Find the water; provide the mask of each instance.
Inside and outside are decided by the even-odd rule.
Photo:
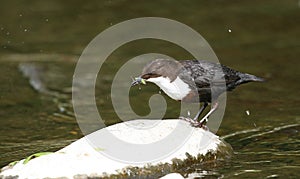
[[[226,112],[220,128],[217,134],[233,146],[234,154],[230,160],[208,167],[194,165],[193,169],[184,170],[183,175],[197,177],[252,178],[252,177],[267,178],[285,177],[298,178],[300,166],[300,148],[299,75],[299,58],[300,12],[297,0],[281,1],[272,0],[267,2],[255,1],[242,2],[214,1],[202,1],[173,2],[165,0],[157,4],[149,1],[141,1],[133,3],[129,1],[92,1],[88,3],[81,1],[64,2],[58,1],[23,1],[2,1],[0,9],[0,102],[0,167],[11,161],[18,160],[36,152],[56,150],[83,136],[75,120],[71,104],[71,82],[76,62],[84,48],[98,33],[115,24],[133,18],[147,16],[156,16],[174,19],[187,24],[206,38],[218,56],[221,63],[242,71],[251,73],[266,78],[268,82],[247,84],[239,87],[234,91],[228,93]],[[151,52],[166,54],[177,59],[188,59],[192,57],[186,51],[175,45],[162,41],[148,39],[132,42],[116,50],[109,58],[98,75],[96,90],[96,101],[102,117],[107,119],[106,126],[120,122],[113,110],[110,97],[110,86],[115,74],[124,62],[138,55]],[[149,113],[148,98],[159,91],[157,87],[150,85],[132,91],[138,97],[131,100],[132,107],[140,116]],[[37,82],[34,89],[29,81],[20,71],[21,64],[29,65],[34,68],[32,73]],[[166,98],[168,107],[165,118],[173,118],[179,116],[179,104]]]

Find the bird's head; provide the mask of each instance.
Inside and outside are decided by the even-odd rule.
[[[171,80],[174,81],[172,80],[176,79],[178,73],[181,67],[182,67],[180,63],[174,60],[164,59],[157,59],[153,61],[152,61],[146,65],[143,69],[142,74],[138,77],[134,78],[133,83],[132,81],[131,86],[134,86],[138,84],[146,84],[146,81],[152,81],[151,79],[157,78],[162,76],[163,77],[167,77]]]

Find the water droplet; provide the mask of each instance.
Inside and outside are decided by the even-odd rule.
[[[257,127],[256,123],[253,123],[254,127]]]
[[[250,115],[250,111],[248,110],[245,111],[248,116]]]
[[[141,90],[141,87],[139,85],[139,90]]]
[[[228,32],[231,33],[233,31],[230,29],[228,29]]]
[[[24,31],[25,32],[27,32],[29,30],[25,28]]]
[[[7,32],[6,35],[10,35],[10,32]]]
[[[59,110],[60,112],[64,112],[65,110],[65,108],[61,106],[59,106]]]
[[[20,14],[18,15],[21,17],[24,15]]]
[[[0,28],[2,32],[4,29],[2,26],[1,28]]]
[[[187,115],[190,116],[190,111],[187,111]]]
[[[47,18],[44,20],[47,22],[50,20]]]

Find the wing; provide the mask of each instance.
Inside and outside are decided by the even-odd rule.
[[[197,87],[201,89],[201,88],[206,89],[204,88],[218,87],[223,88],[226,83],[227,90],[232,90],[235,86],[234,84],[241,78],[238,76],[238,72],[230,68],[223,65],[207,61],[201,60],[182,60],[184,61],[179,61],[190,76],[194,82]]]

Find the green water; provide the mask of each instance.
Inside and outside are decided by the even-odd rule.
[[[224,118],[217,134],[231,144],[234,150],[234,155],[230,160],[204,170],[203,166],[187,172],[199,177],[250,178],[256,177],[261,178],[298,178],[300,166],[300,115],[299,106],[300,102],[299,91],[300,6],[298,0],[238,1],[171,1],[165,0],[155,3],[151,1],[40,1],[13,1],[3,0],[0,9],[0,103],[0,167],[11,161],[18,160],[36,152],[45,151],[54,151],[63,147],[82,136],[73,114],[70,91],[74,69],[77,61],[84,48],[96,35],[112,25],[133,18],[149,16],[165,17],[179,21],[193,28],[205,38],[214,50],[221,63],[239,70],[267,78],[267,83],[258,83],[246,84],[227,94],[227,104]],[[98,75],[96,91],[96,100],[102,117],[107,119],[106,124],[110,125],[119,122],[111,104],[110,93],[110,86],[115,74],[124,62],[138,55],[153,52],[166,54],[177,59],[188,59],[192,57],[186,51],[171,43],[155,40],[140,40],[124,45],[111,54]],[[132,106],[138,114],[147,114],[149,109],[147,96],[158,93],[158,87],[151,85],[138,90],[144,98],[132,99]],[[35,90],[19,69],[21,64],[28,64],[34,67],[37,77],[51,94],[41,90]],[[169,106],[165,118],[176,118],[179,114],[179,104],[166,98]],[[245,114],[248,109],[251,115]]]

